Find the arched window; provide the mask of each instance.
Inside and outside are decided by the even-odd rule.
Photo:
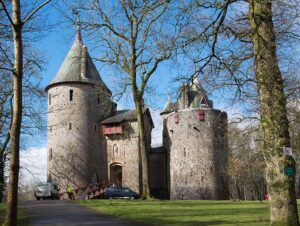
[[[97,103],[100,104],[100,94],[98,94],[97,97]]]
[[[49,100],[49,105],[51,105],[51,94],[49,94],[49,99],[48,102]]]
[[[52,148],[50,148],[49,151],[49,160],[52,161]]]
[[[113,147],[113,156],[118,156],[119,152],[117,144],[114,144]]]
[[[183,156],[186,157],[186,148],[184,148],[183,151]]]
[[[72,101],[73,101],[73,90],[71,88],[70,93],[69,100]]]

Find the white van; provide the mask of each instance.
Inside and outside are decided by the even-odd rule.
[[[37,200],[44,199],[59,199],[59,190],[56,184],[55,184],[51,182],[47,182],[43,183],[38,183],[35,187],[34,191],[34,195]]]

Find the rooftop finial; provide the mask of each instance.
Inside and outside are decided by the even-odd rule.
[[[76,41],[77,41],[81,43],[82,41],[81,30],[81,26],[79,16],[76,23],[77,27],[76,34],[76,39],[75,37]]]
[[[197,73],[198,75],[196,64],[194,61],[194,71],[192,84],[195,84],[199,83],[198,79],[197,78]]]
[[[76,23],[77,28],[76,32],[75,41],[77,41],[81,43],[82,42],[81,29],[80,14],[78,9],[73,9],[73,14],[77,16],[77,20]]]

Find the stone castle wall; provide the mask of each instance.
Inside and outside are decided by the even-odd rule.
[[[106,170],[109,183],[114,183],[111,178],[111,172],[112,174],[111,166],[118,165],[122,167],[122,186],[131,188],[134,191],[140,193],[142,192],[141,169],[139,153],[139,134],[138,125],[137,121],[127,121],[121,123],[123,130],[123,134],[115,135],[104,136],[105,144],[107,152],[107,170]],[[151,136],[151,132],[152,126],[145,113],[144,118],[147,144],[150,148]]]
[[[213,109],[208,108],[203,111],[205,111],[205,121],[200,121],[198,117],[199,109],[189,109],[179,110],[177,113],[173,112],[164,116],[164,127],[163,136],[164,146],[167,151],[169,160],[168,164],[169,172],[168,184],[170,195],[170,199],[228,199],[226,182],[227,160],[227,117],[226,113]],[[175,114],[178,114],[178,124],[174,118]]]
[[[114,181],[111,181],[111,166],[118,164],[122,167],[122,186],[131,188],[134,191],[140,193],[139,174],[139,140],[137,126],[137,122],[127,122],[122,124],[123,128],[124,134],[119,135],[115,135],[105,136],[105,141],[107,148],[107,170],[109,183],[114,183]]]
[[[99,123],[104,119],[113,115],[115,110],[115,105],[110,99],[110,95],[100,87],[88,84],[78,83],[70,83],[66,84],[57,84],[49,88],[48,93],[49,100],[48,129],[48,178],[58,184],[60,188],[64,189],[70,184],[75,187],[86,187],[97,173],[98,180],[113,183],[111,177],[112,167],[117,166],[121,169],[122,186],[128,187],[141,194],[141,169],[139,155],[139,148],[138,125],[136,121],[125,121],[121,123],[123,127],[123,134],[104,136]],[[226,113],[210,108],[205,108],[205,121],[199,121],[199,109],[184,109],[164,115],[163,148],[152,149],[148,148],[150,184],[152,193],[158,198],[183,199],[228,199],[226,182],[227,160],[227,117]],[[152,125],[150,120],[145,116],[145,126],[148,146],[150,147]],[[72,90],[72,102],[70,98],[70,90]],[[178,123],[174,118],[178,113]]]
[[[106,117],[112,110],[112,104],[106,94],[99,87],[86,84],[69,84],[55,85],[48,90],[48,179],[53,181],[58,184],[60,188],[65,189],[69,183],[75,187],[86,187],[90,182],[92,177],[95,172],[100,175],[101,164],[103,164],[103,150],[100,150],[99,125],[100,118]],[[69,99],[72,94],[72,101]]]

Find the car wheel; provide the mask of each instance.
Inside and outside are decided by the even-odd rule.
[[[40,200],[40,198],[38,197],[35,198],[38,200]]]

